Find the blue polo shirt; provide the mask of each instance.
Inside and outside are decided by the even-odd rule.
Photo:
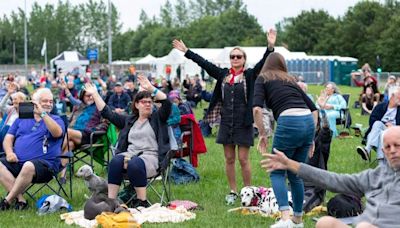
[[[14,135],[15,139],[14,146],[14,152],[18,158],[20,165],[27,161],[33,160],[40,159],[48,163],[49,167],[53,169],[56,173],[59,171],[61,163],[59,157],[61,153],[61,146],[63,141],[63,137],[54,138],[49,131],[46,126],[43,120],[36,122],[35,119],[17,119],[8,131],[8,134]],[[50,115],[51,118],[56,121],[61,128],[64,136],[65,129],[63,120],[58,116],[54,115]],[[47,139],[47,143],[44,143],[46,139]]]

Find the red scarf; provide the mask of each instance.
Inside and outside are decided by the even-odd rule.
[[[233,68],[229,68],[231,69],[229,71],[232,76],[229,82],[231,86],[232,85],[234,84],[234,78],[239,75],[243,73],[244,72],[244,68],[242,67],[241,69],[236,72]]]

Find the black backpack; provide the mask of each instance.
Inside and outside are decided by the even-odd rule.
[[[352,195],[341,194],[337,194],[337,195],[330,199],[327,205],[328,213],[331,216],[338,218],[357,216],[363,212],[363,209],[361,200],[359,197]]]

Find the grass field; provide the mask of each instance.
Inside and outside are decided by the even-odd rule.
[[[268,227],[275,220],[253,215],[242,215],[235,213],[228,213],[227,210],[233,207],[225,205],[224,198],[229,190],[225,174],[223,153],[222,146],[215,143],[215,132],[213,132],[213,136],[205,139],[208,151],[206,154],[200,155],[199,162],[198,173],[200,174],[201,180],[197,183],[185,185],[171,185],[172,195],[172,199],[184,199],[196,202],[205,209],[196,211],[197,216],[196,219],[177,224],[144,224],[144,227],[258,227]],[[357,145],[360,145],[361,138],[354,137],[343,139],[334,139],[331,145],[331,153],[329,163],[329,170],[341,173],[354,173],[369,168],[369,164],[361,160],[355,149]],[[0,212],[0,227],[70,227],[62,222],[59,218],[59,213],[43,216],[38,216],[34,207],[34,202],[30,201],[30,209],[23,212],[10,211],[4,212]],[[252,184],[258,186],[270,186],[270,182],[269,177],[265,171],[261,169],[259,163],[261,157],[254,147],[251,150]],[[73,183],[74,198],[66,200],[70,202],[75,210],[81,210],[85,201],[84,194],[89,192],[81,180],[74,178]],[[340,88],[342,93],[350,93],[350,107],[358,97],[361,88],[355,88],[342,86]],[[363,124],[363,128],[367,127],[368,117],[360,115],[360,111],[350,108],[353,122]],[[310,86],[309,91],[311,94],[318,95],[323,86]],[[239,168],[239,164],[237,162],[237,178],[239,190],[243,185]],[[314,227],[314,223],[311,218],[305,217],[305,227]],[[96,167],[97,174],[105,176],[106,174],[105,170],[100,167]],[[202,108],[197,108],[196,113],[197,118],[202,117]],[[325,200],[325,203],[332,195],[330,192]],[[0,195],[4,196],[5,192],[1,188]],[[155,198],[150,194],[149,199]],[[203,107],[208,106],[204,102]],[[239,206],[238,202],[235,206]]]

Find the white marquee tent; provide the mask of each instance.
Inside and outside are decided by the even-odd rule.
[[[72,71],[75,67],[80,67],[82,70],[83,66],[85,66],[89,65],[89,60],[77,51],[65,51],[60,54],[54,58],[50,60],[50,66],[51,66],[56,70],[61,68],[63,72],[68,72]]]

